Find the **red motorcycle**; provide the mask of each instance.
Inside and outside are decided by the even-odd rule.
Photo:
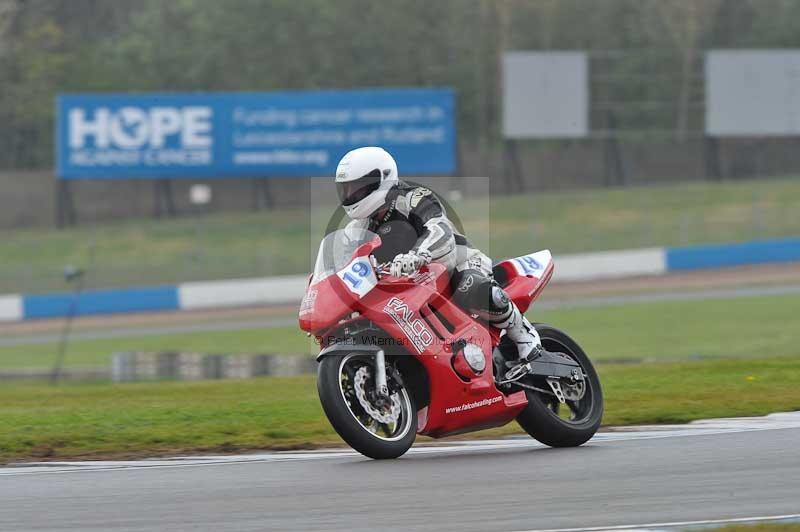
[[[323,408],[334,429],[354,450],[374,459],[398,458],[412,446],[417,433],[436,438],[505,425],[515,419],[529,435],[548,446],[559,447],[579,446],[596,433],[603,415],[603,397],[597,373],[581,347],[564,332],[544,324],[535,324],[547,352],[526,365],[516,361],[516,349],[499,330],[481,323],[449,300],[449,277],[444,266],[434,263],[407,277],[390,277],[387,264],[379,264],[373,254],[382,244],[379,236],[369,231],[337,230],[323,239],[299,314],[300,327],[317,338],[320,346],[317,388]],[[504,261],[494,267],[495,278],[524,313],[553,276],[553,261],[547,250]]]

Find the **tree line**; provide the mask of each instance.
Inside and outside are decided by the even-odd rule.
[[[459,138],[490,147],[500,141],[501,52],[508,49],[551,50],[569,49],[594,51],[601,78],[592,81],[592,98],[621,108],[620,120],[633,129],[653,126],[683,134],[695,127],[690,107],[703,93],[697,85],[698,52],[706,48],[767,47],[800,47],[800,2],[793,0],[357,0],[125,0],[0,0],[0,168],[46,168],[53,163],[54,96],[60,92],[151,91],[246,91],[397,86],[452,86],[457,92]],[[635,103],[660,102],[655,108]]]

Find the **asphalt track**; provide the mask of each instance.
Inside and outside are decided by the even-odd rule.
[[[401,460],[379,462],[368,460],[345,450],[146,461],[42,464],[0,469],[0,531],[237,531],[296,530],[517,531],[581,529],[663,529],[677,522],[685,526],[724,520],[800,517],[800,412],[739,420],[720,420],[673,427],[644,428],[600,434],[586,446],[574,449],[547,449],[528,439],[467,442],[415,448]]]

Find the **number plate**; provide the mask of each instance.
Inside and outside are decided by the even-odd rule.
[[[540,278],[552,260],[552,257],[549,251],[544,250],[539,252],[515,258],[512,262],[520,275],[529,275]]]
[[[367,257],[360,257],[355,259],[344,268],[337,273],[338,277],[342,280],[344,284],[350,291],[359,296],[359,298],[363,297],[377,285],[377,277]]]

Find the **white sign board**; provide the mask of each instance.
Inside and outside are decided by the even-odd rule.
[[[588,62],[586,52],[506,52],[503,57],[503,135],[509,138],[568,138],[585,137],[588,133]]]
[[[705,66],[706,76],[706,134],[713,136],[739,136],[794,135],[800,134],[800,50],[731,50],[727,51],[709,51],[706,56]]]

